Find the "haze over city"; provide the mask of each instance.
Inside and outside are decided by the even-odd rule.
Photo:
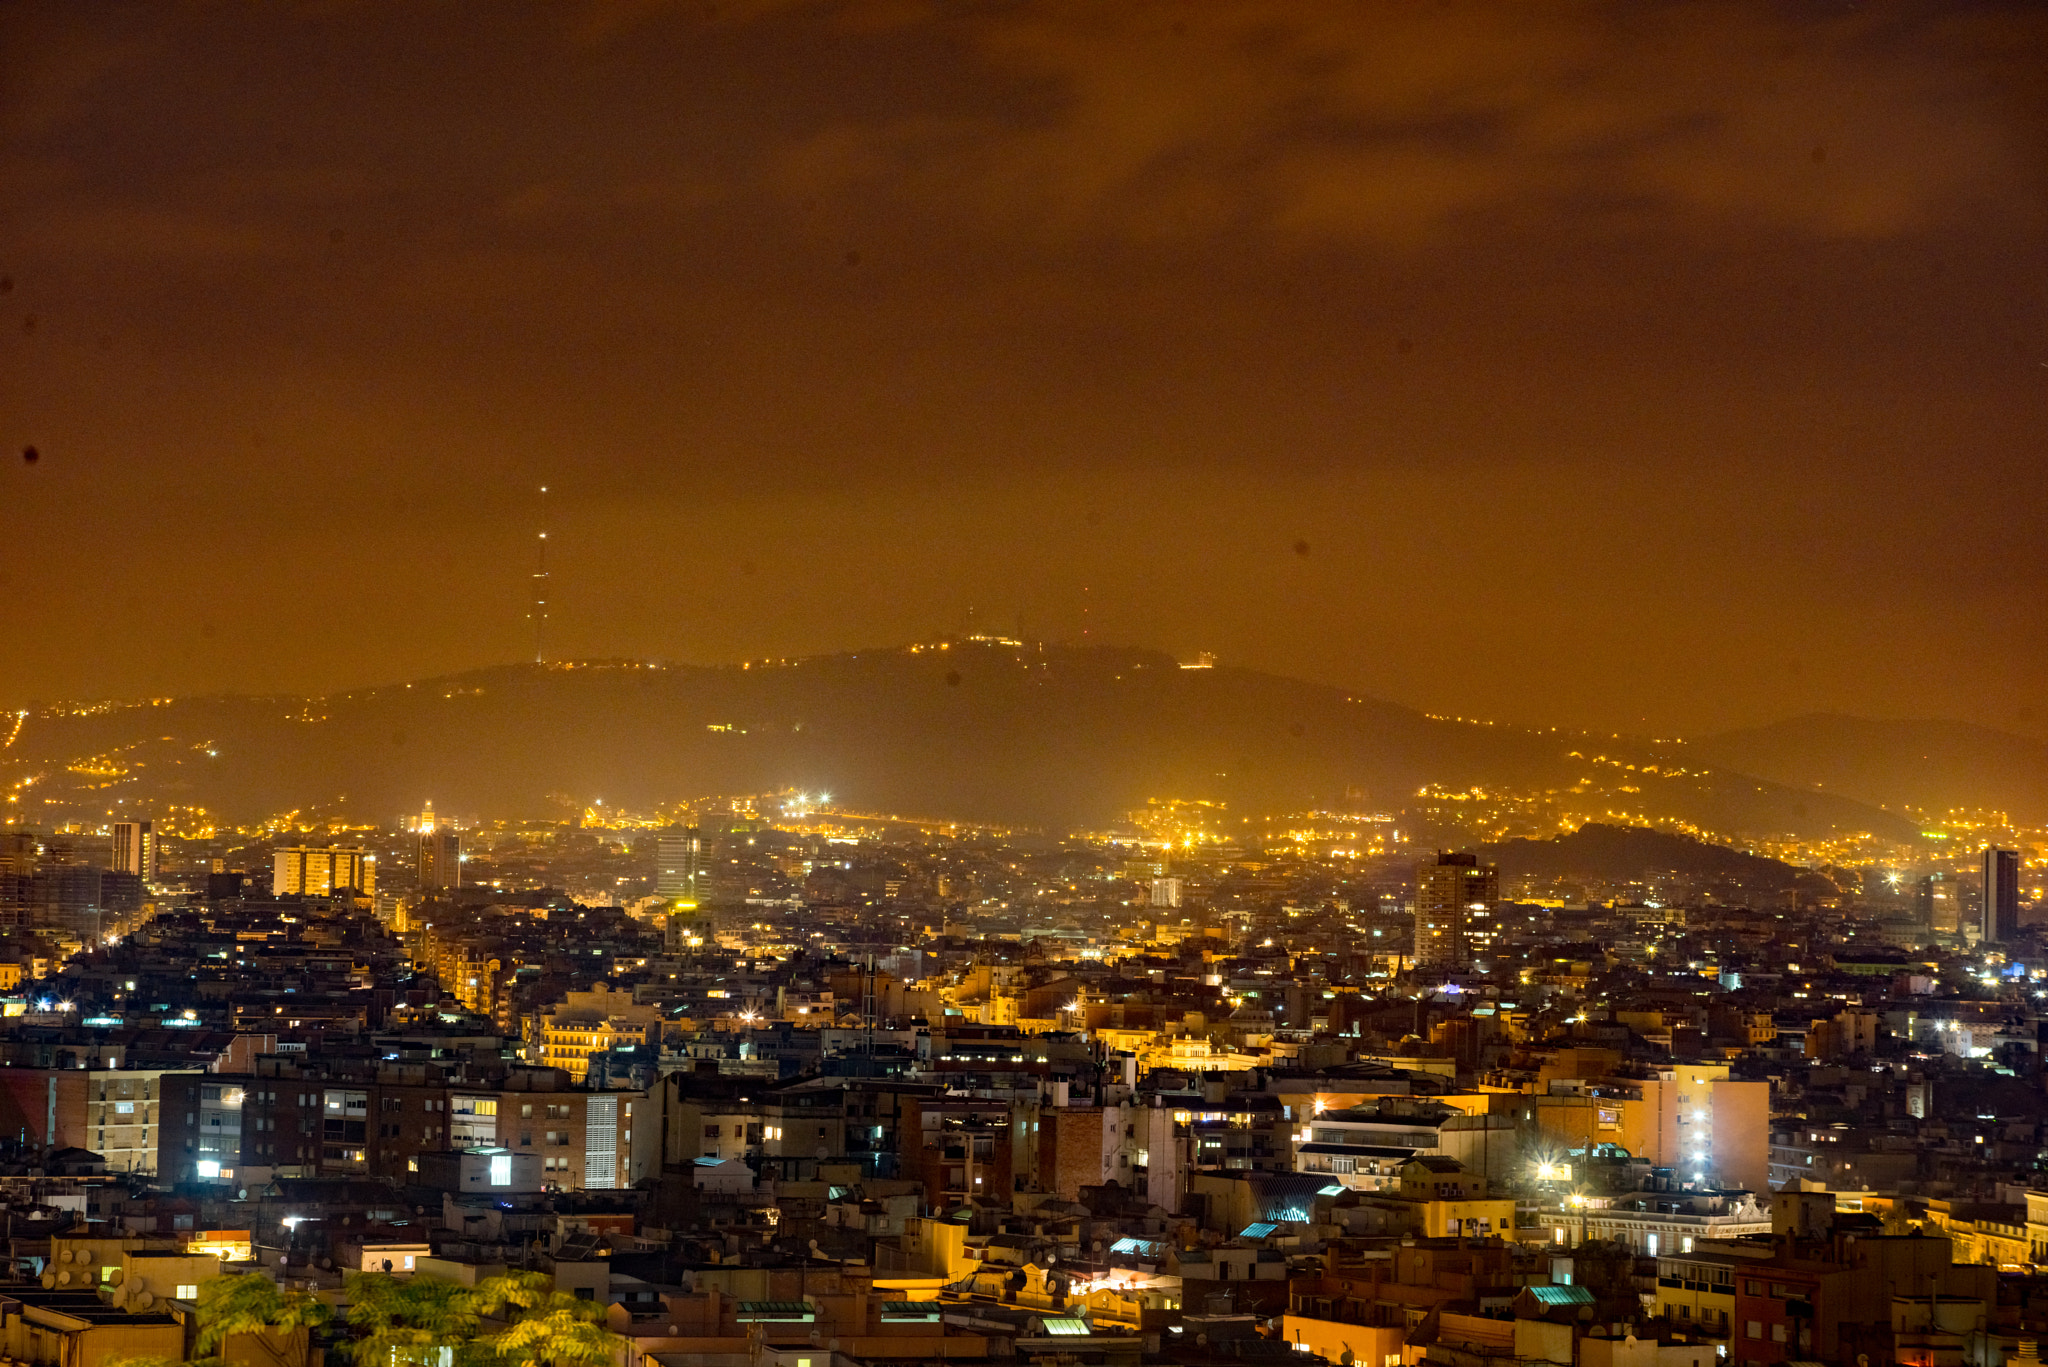
[[[2042,14],[2030,6],[1652,6],[1621,13],[1485,5],[1318,14],[1272,5],[987,8],[593,5],[501,11],[481,43],[471,14],[383,6],[7,11],[0,398],[10,456],[0,486],[9,620],[37,645],[0,663],[0,696],[15,700],[345,689],[524,657],[526,573],[542,517],[553,532],[556,655],[717,663],[900,643],[968,629],[1196,651],[1457,716],[1692,735],[1814,711],[1968,721],[2041,736],[2043,396]],[[1485,641],[1479,657],[1441,645],[1448,623]]]

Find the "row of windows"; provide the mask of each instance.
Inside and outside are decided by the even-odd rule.
[[[739,1124],[732,1125],[732,1138],[742,1138],[750,1144],[784,1139],[785,1127],[752,1123],[743,1127]],[[724,1127],[716,1124],[704,1126],[703,1137],[707,1139],[717,1139],[721,1137]],[[828,1128],[820,1125],[817,1129],[817,1138],[822,1141],[828,1138]]]

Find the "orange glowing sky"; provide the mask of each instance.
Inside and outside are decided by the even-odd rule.
[[[2034,5],[1662,4],[793,4],[10,6],[0,14],[0,454],[0,700],[208,690],[322,690],[521,657],[538,484],[551,485],[557,654],[717,661],[926,637],[969,625],[1197,650],[1458,715],[1670,731],[1708,730],[1818,709],[1965,720],[2047,734],[2048,239],[2043,175],[2048,22]]]

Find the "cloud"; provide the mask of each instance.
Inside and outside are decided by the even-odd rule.
[[[1970,217],[1989,205],[2022,212],[2039,197],[2033,149],[1983,71],[2026,63],[2045,33],[2039,15],[2008,15],[2002,29],[1922,6],[1885,14],[1772,5],[1285,5],[1257,1],[1200,6],[1043,4],[990,9],[973,22],[929,18],[961,39],[1002,98],[943,117],[834,120],[772,153],[767,183],[792,195],[889,191],[945,219],[966,213],[1055,242],[1104,236],[1153,241],[1247,227],[1307,241],[1417,241],[1471,218],[1542,228],[1568,217],[1581,229],[1751,228],[1819,236],[1887,238]]]

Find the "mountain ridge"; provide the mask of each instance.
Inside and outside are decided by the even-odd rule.
[[[1347,804],[1399,809],[1425,788],[1564,794],[1588,819],[1674,821],[1717,833],[1825,833],[1862,830],[1911,839],[1911,822],[1846,797],[1674,762],[1644,741],[1454,721],[1347,690],[1237,667],[1184,668],[1163,652],[1116,646],[1044,646],[972,638],[737,665],[683,666],[624,660],[501,665],[317,696],[220,694],[32,709],[0,760],[0,779],[38,776],[26,808],[195,805],[238,823],[337,802],[384,820],[431,797],[443,810],[532,816],[598,799],[634,808],[719,793],[822,788],[869,809],[944,812],[964,821],[1072,827],[1111,821],[1155,798],[1198,798],[1251,814]]]

